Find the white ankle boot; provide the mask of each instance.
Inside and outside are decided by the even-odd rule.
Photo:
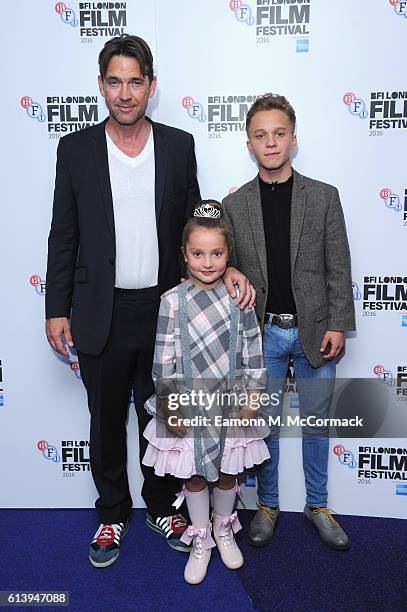
[[[193,545],[184,572],[185,581],[191,584],[198,584],[205,578],[211,555],[211,548],[216,545],[211,536],[211,529],[212,525],[209,521],[209,492],[207,486],[203,490],[195,492],[186,490],[186,501],[192,524],[184,532],[181,538],[182,542]]]
[[[238,489],[237,484],[231,489],[224,490],[217,487],[213,488],[213,536],[218,547],[222,560],[227,567],[231,569],[237,569],[241,567],[244,562],[242,554],[235,541],[234,536],[242,527],[237,516],[237,512],[233,512],[234,503]]]
[[[187,583],[192,584],[198,584],[203,581],[206,575],[208,566],[211,556],[211,548],[215,545],[210,534],[210,523],[207,528],[196,528],[192,526],[189,526],[185,533],[192,538],[192,547],[189,558],[184,571],[184,578]]]
[[[213,513],[213,536],[224,564],[230,569],[238,569],[245,563],[241,552],[235,541],[234,532],[240,531],[241,527],[236,512],[229,516],[222,516],[214,512]]]

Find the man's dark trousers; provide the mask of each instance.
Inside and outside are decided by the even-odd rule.
[[[130,392],[134,390],[139,433],[140,463],[144,479],[142,495],[150,513],[155,516],[167,516],[172,514],[171,504],[181,486],[179,480],[171,476],[164,478],[155,475],[153,469],[141,464],[147,445],[143,432],[150,418],[144,407],[145,400],[155,392],[151,374],[159,301],[159,291],[158,287],[136,290],[115,290],[112,324],[107,344],[100,355],[94,356],[79,353],[81,375],[87,391],[91,417],[90,442],[90,456],[92,473],[100,498],[95,502],[101,523],[113,523],[126,522],[132,506],[126,467],[127,462],[126,425]]]

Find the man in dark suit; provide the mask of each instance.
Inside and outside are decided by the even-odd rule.
[[[231,260],[253,283],[257,292],[257,315],[263,330],[264,358],[267,369],[269,393],[279,393],[284,389],[289,359],[293,360],[298,389],[300,417],[307,419],[302,442],[306,495],[305,517],[313,524],[323,541],[332,548],[342,550],[349,547],[349,539],[327,508],[327,471],[329,444],[328,427],[316,427],[315,418],[327,418],[335,376],[335,360],[344,348],[344,331],[355,329],[349,248],[343,215],[337,189],[333,186],[302,176],[291,168],[291,152],[296,148],[295,111],[283,96],[267,94],[254,102],[247,116],[248,149],[258,163],[259,175],[224,200],[225,215],[233,228],[234,244]],[[258,472],[259,509],[250,525],[249,542],[256,547],[270,543],[279,513],[278,487],[279,436],[282,396],[279,405],[270,407],[268,415],[276,419],[268,445],[271,459]]]
[[[191,216],[200,196],[197,179],[193,137],[186,132],[153,122],[145,116],[147,105],[156,88],[151,50],[143,39],[125,34],[108,41],[99,55],[99,88],[109,110],[109,118],[100,124],[62,138],[59,142],[52,222],[48,246],[46,313],[47,337],[52,347],[62,355],[68,354],[62,340],[77,348],[82,378],[87,391],[91,418],[90,439],[90,458],[92,473],[99,495],[96,505],[101,523],[89,548],[90,562],[97,567],[105,567],[117,560],[121,539],[126,531],[132,503],[127,476],[126,424],[130,391],[133,387],[139,426],[140,459],[144,454],[147,442],[142,435],[150,416],[144,410],[144,402],[154,392],[151,371],[160,294],[181,282],[180,253],[182,232],[186,219]],[[172,501],[181,484],[173,477],[160,478],[154,475],[152,468],[141,465],[144,478],[142,495],[147,507],[147,525],[167,538],[168,544],[178,550],[190,550],[179,540],[187,524],[180,514],[173,516]],[[239,282],[243,293],[239,298],[242,307],[253,300],[248,280],[231,268],[225,281],[234,293],[233,282]]]

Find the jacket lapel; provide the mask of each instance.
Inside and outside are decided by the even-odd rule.
[[[292,276],[294,271],[299,245],[305,211],[306,199],[306,183],[303,176],[294,170],[293,184],[291,208],[290,237],[290,248],[291,270]]]
[[[156,223],[158,227],[160,213],[163,199],[168,161],[168,146],[158,124],[155,123],[148,118],[146,118],[152,125],[153,130],[154,142],[155,172],[155,203]]]
[[[93,146],[93,152],[96,172],[100,189],[103,204],[108,226],[112,236],[113,240],[115,240],[114,218],[113,211],[113,204],[111,187],[108,160],[108,156],[105,129],[105,125],[108,119],[107,119],[95,127]]]
[[[260,193],[260,189],[258,177],[257,177],[248,184],[247,198],[247,202],[252,233],[260,264],[263,275],[266,282],[268,277],[267,272],[267,260],[264,227]]]

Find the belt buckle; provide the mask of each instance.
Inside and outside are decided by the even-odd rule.
[[[281,325],[286,328],[289,328],[293,326],[295,318],[293,314],[289,314],[284,313],[276,315]]]

